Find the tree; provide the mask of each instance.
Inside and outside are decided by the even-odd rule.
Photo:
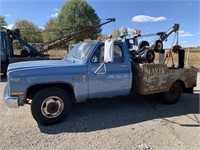
[[[115,38],[116,38],[120,36],[120,31],[118,29],[116,30],[112,33],[114,39]]]
[[[32,43],[39,43],[43,42],[42,34],[38,27],[33,23],[29,21],[25,20],[20,20],[16,22],[13,28],[14,29],[20,29],[20,34],[21,38],[22,38],[26,41]]]
[[[85,26],[89,24],[96,25],[100,23],[99,17],[97,15],[94,9],[84,0],[70,0],[65,4],[64,4],[59,15],[58,16],[55,20],[54,27],[55,27],[63,30],[55,32],[55,36],[58,38],[64,37],[63,36],[63,35],[68,33],[81,26]],[[101,30],[100,26],[96,31],[97,32],[87,35],[83,36],[76,40],[77,41],[83,40],[83,39],[87,38],[96,39],[101,31]]]
[[[5,20],[5,17],[4,16],[0,16],[0,29],[4,28],[3,27],[3,26],[7,26],[7,24]]]
[[[53,41],[55,37],[53,31],[55,30],[54,25],[55,20],[54,19],[50,19],[46,24],[44,28],[45,28],[43,32],[43,38],[44,42],[46,42]]]

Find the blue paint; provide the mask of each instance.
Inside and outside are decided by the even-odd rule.
[[[104,43],[101,41],[88,41],[90,42],[79,43],[75,46],[67,56],[62,60],[52,60],[34,61],[30,61],[14,63],[9,65],[7,73],[8,77],[7,93],[6,95],[12,96],[11,93],[16,92],[21,92],[25,93],[24,95],[17,96],[19,105],[23,105],[26,98],[26,94],[28,88],[34,85],[37,85],[53,83],[60,83],[69,84],[74,88],[75,97],[77,102],[85,101],[90,98],[96,98],[112,96],[124,95],[129,94],[132,84],[132,77],[131,64],[129,58],[129,53],[127,48],[124,42],[116,41],[115,44],[118,49],[118,56],[115,57],[113,63],[108,63],[104,64],[102,68],[96,74],[95,71],[102,63],[94,61],[94,56],[99,47]],[[80,55],[84,55],[83,57]]]

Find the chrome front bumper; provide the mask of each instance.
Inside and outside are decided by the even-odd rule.
[[[9,108],[18,108],[19,104],[18,103],[18,97],[11,96],[9,95],[7,85],[4,90],[4,100]]]

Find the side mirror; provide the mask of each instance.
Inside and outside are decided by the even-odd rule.
[[[105,41],[104,52],[104,60],[102,64],[96,69],[95,74],[98,74],[98,72],[101,68],[103,65],[104,67],[105,72],[102,74],[106,74],[106,69],[105,65],[106,63],[110,63],[113,62],[114,58],[114,40],[110,39],[108,39]]]
[[[109,63],[113,62],[114,58],[114,40],[110,39],[108,39],[105,41],[104,52],[104,63]]]

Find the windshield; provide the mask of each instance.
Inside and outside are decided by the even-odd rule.
[[[88,41],[86,42],[81,42],[75,45],[73,48],[66,57],[65,59],[67,60],[76,61],[85,61],[88,57],[95,47],[97,43],[96,41]]]

